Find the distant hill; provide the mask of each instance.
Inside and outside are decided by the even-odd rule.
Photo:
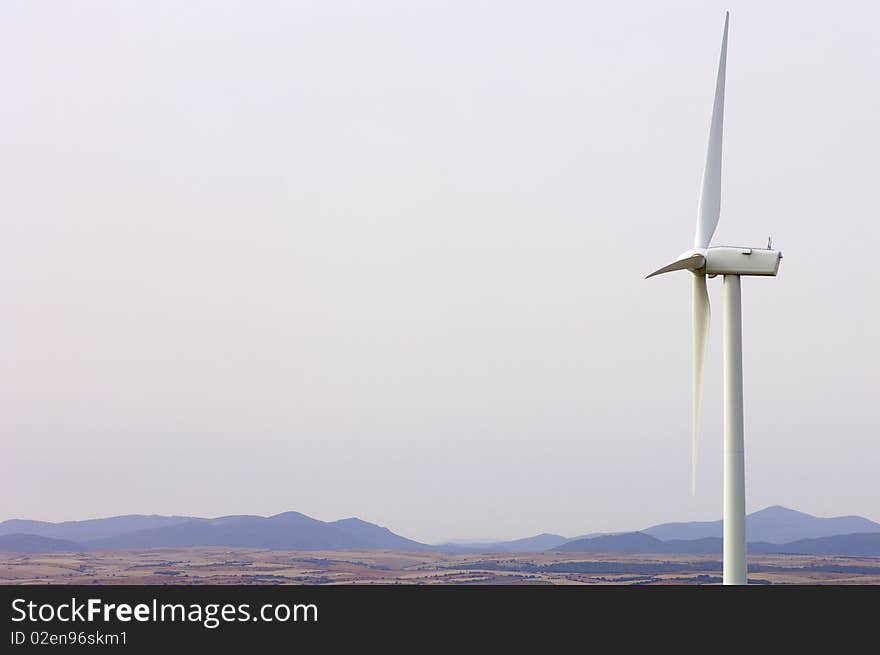
[[[664,541],[642,532],[634,532],[570,541],[551,550],[555,551],[593,553],[666,554],[720,554],[723,549],[722,537],[708,537],[690,540],[676,540]],[[828,555],[873,557],[880,556],[880,533],[856,533],[851,534],[799,540],[791,543],[777,544],[766,542],[748,542],[748,553]]]
[[[627,553],[661,553],[668,552],[665,542],[643,532],[630,532],[620,534],[600,536],[575,540],[568,542],[551,549],[555,551],[574,552],[604,552]]]
[[[95,550],[203,546],[220,546],[299,550],[389,550],[404,551],[427,550],[428,546],[398,535],[383,527],[355,518],[324,522],[297,512],[288,512],[269,517],[253,516],[228,516],[210,519],[194,517],[130,515],[87,520],[54,523],[14,519],[0,523],[0,539],[9,546],[0,550],[31,552],[59,550]]]
[[[520,539],[503,542],[499,544],[499,552],[529,552],[547,550],[553,548],[566,542],[566,538],[557,534],[543,533],[536,536]]]
[[[207,518],[179,516],[133,515],[54,523],[16,519],[0,522],[0,538],[6,537],[0,550],[27,552],[59,550],[103,550],[172,547],[220,546],[291,550],[359,550],[477,552],[532,552],[550,550],[573,552],[664,553],[721,553],[722,521],[659,524],[638,532],[612,533],[593,533],[570,539],[557,534],[544,533],[517,540],[428,545],[403,537],[386,528],[355,518],[324,522],[297,512],[286,512],[269,517],[242,515]],[[750,552],[774,552],[871,556],[878,555],[876,542],[880,540],[880,524],[858,516],[822,518],[774,505],[747,516],[747,534]]]
[[[468,543],[446,543],[433,546],[436,551],[461,553],[470,552],[535,552],[549,550],[570,540],[560,535],[545,533],[530,537],[507,541]]]
[[[772,506],[748,515],[746,521],[746,530],[747,538],[750,542],[787,543],[803,539],[858,533],[880,533],[880,524],[858,516],[847,516],[828,518],[817,517],[798,511],[779,506]],[[677,540],[689,540],[712,537],[721,538],[723,530],[722,520],[705,522],[667,523],[650,527],[641,531],[664,541]]]
[[[79,544],[68,540],[56,539],[30,534],[5,534],[0,536],[0,552],[22,552],[26,553],[43,552],[81,552],[86,549]]]
[[[582,552],[600,552],[606,548],[609,552],[722,553],[722,520],[701,522],[667,523],[653,526],[637,532],[613,533],[596,532],[570,538],[552,534],[544,534],[519,540],[464,543],[448,543],[437,545],[435,549],[448,552],[525,552],[547,550]],[[880,533],[880,524],[859,516],[847,516],[828,518],[817,517],[780,506],[772,506],[747,515],[747,538],[752,545],[768,544],[769,549],[774,544],[791,544],[799,540],[860,533]],[[653,543],[633,534],[654,537],[658,543]],[[638,550],[651,546],[655,551]],[[603,541],[592,541],[601,536]],[[582,542],[592,540],[587,544]]]
[[[140,530],[162,527],[190,521],[193,517],[149,515],[126,515],[106,518],[77,521],[68,521],[55,523],[15,519],[0,522],[0,535],[19,533],[24,533],[57,539],[64,539],[82,542],[105,538]]]
[[[749,552],[796,554],[831,555],[854,557],[880,557],[880,533],[860,533],[799,540],[788,544],[769,544],[765,543],[749,544]]]
[[[665,548],[664,552],[672,554],[719,554],[723,552],[723,540],[719,537],[706,537],[704,538],[689,540],[672,540],[664,542]]]
[[[349,518],[328,523],[333,527],[337,528],[362,544],[361,548],[403,551],[425,550],[430,548],[429,546],[401,536],[394,533],[387,528],[370,523],[357,518]]]
[[[619,534],[623,534],[623,532],[592,532],[568,538],[566,541],[573,541],[583,539],[587,539],[600,536],[606,536]]]
[[[297,512],[288,512],[269,517],[244,515],[219,517],[213,519],[193,518],[163,526],[137,530],[108,537],[83,541],[90,550],[103,550],[169,547],[219,546],[298,550],[426,550],[427,546],[395,534],[388,529],[353,518],[329,523],[318,520]]]

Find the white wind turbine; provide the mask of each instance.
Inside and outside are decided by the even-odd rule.
[[[710,309],[706,278],[723,275],[724,320],[723,324],[724,486],[723,497],[723,584],[747,584],[744,465],[741,292],[741,275],[773,276],[777,273],[782,254],[769,243],[767,248],[733,247],[708,247],[720,217],[722,137],[729,11],[725,20],[707,154],[698,209],[694,247],[680,255],[676,261],[652,273],[647,277],[678,270],[689,270],[693,275],[693,401],[692,424],[692,493],[695,493],[698,436],[701,407],[704,364],[710,319]]]

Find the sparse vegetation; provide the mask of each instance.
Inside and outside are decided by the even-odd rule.
[[[542,552],[495,558],[474,554],[326,551],[315,552],[277,551],[261,549],[182,548],[178,549],[109,551],[85,553],[4,554],[0,560],[0,584],[168,584],[172,578],[175,584],[253,584],[257,585],[304,584],[442,584],[468,585],[487,584],[633,584],[719,584],[721,567],[719,556],[707,555],[655,556],[630,554]],[[880,558],[858,558],[800,555],[755,555],[750,558],[750,584],[880,584]]]

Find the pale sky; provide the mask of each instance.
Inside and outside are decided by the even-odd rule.
[[[0,225],[0,433],[0,518],[67,520],[131,513],[216,515],[296,510],[327,521],[354,515],[423,541],[636,529],[662,521],[716,519],[721,516],[721,279],[709,281],[713,309],[697,496],[690,496],[690,280],[685,272],[644,281],[644,276],[691,246],[725,9],[731,9],[721,221],[713,244],[764,246],[769,233],[785,254],[778,277],[743,281],[747,508],[781,504],[818,515],[860,514],[880,521],[878,189],[880,138],[880,5],[866,2],[388,2],[4,2],[0,7]]]

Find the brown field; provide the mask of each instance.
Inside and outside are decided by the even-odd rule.
[[[78,553],[0,554],[0,584],[506,584],[687,584],[720,582],[721,569],[719,556],[550,553],[520,553],[471,554],[331,551],[310,552],[208,547]],[[880,584],[880,558],[860,558],[821,556],[751,555],[749,582],[781,584]]]

